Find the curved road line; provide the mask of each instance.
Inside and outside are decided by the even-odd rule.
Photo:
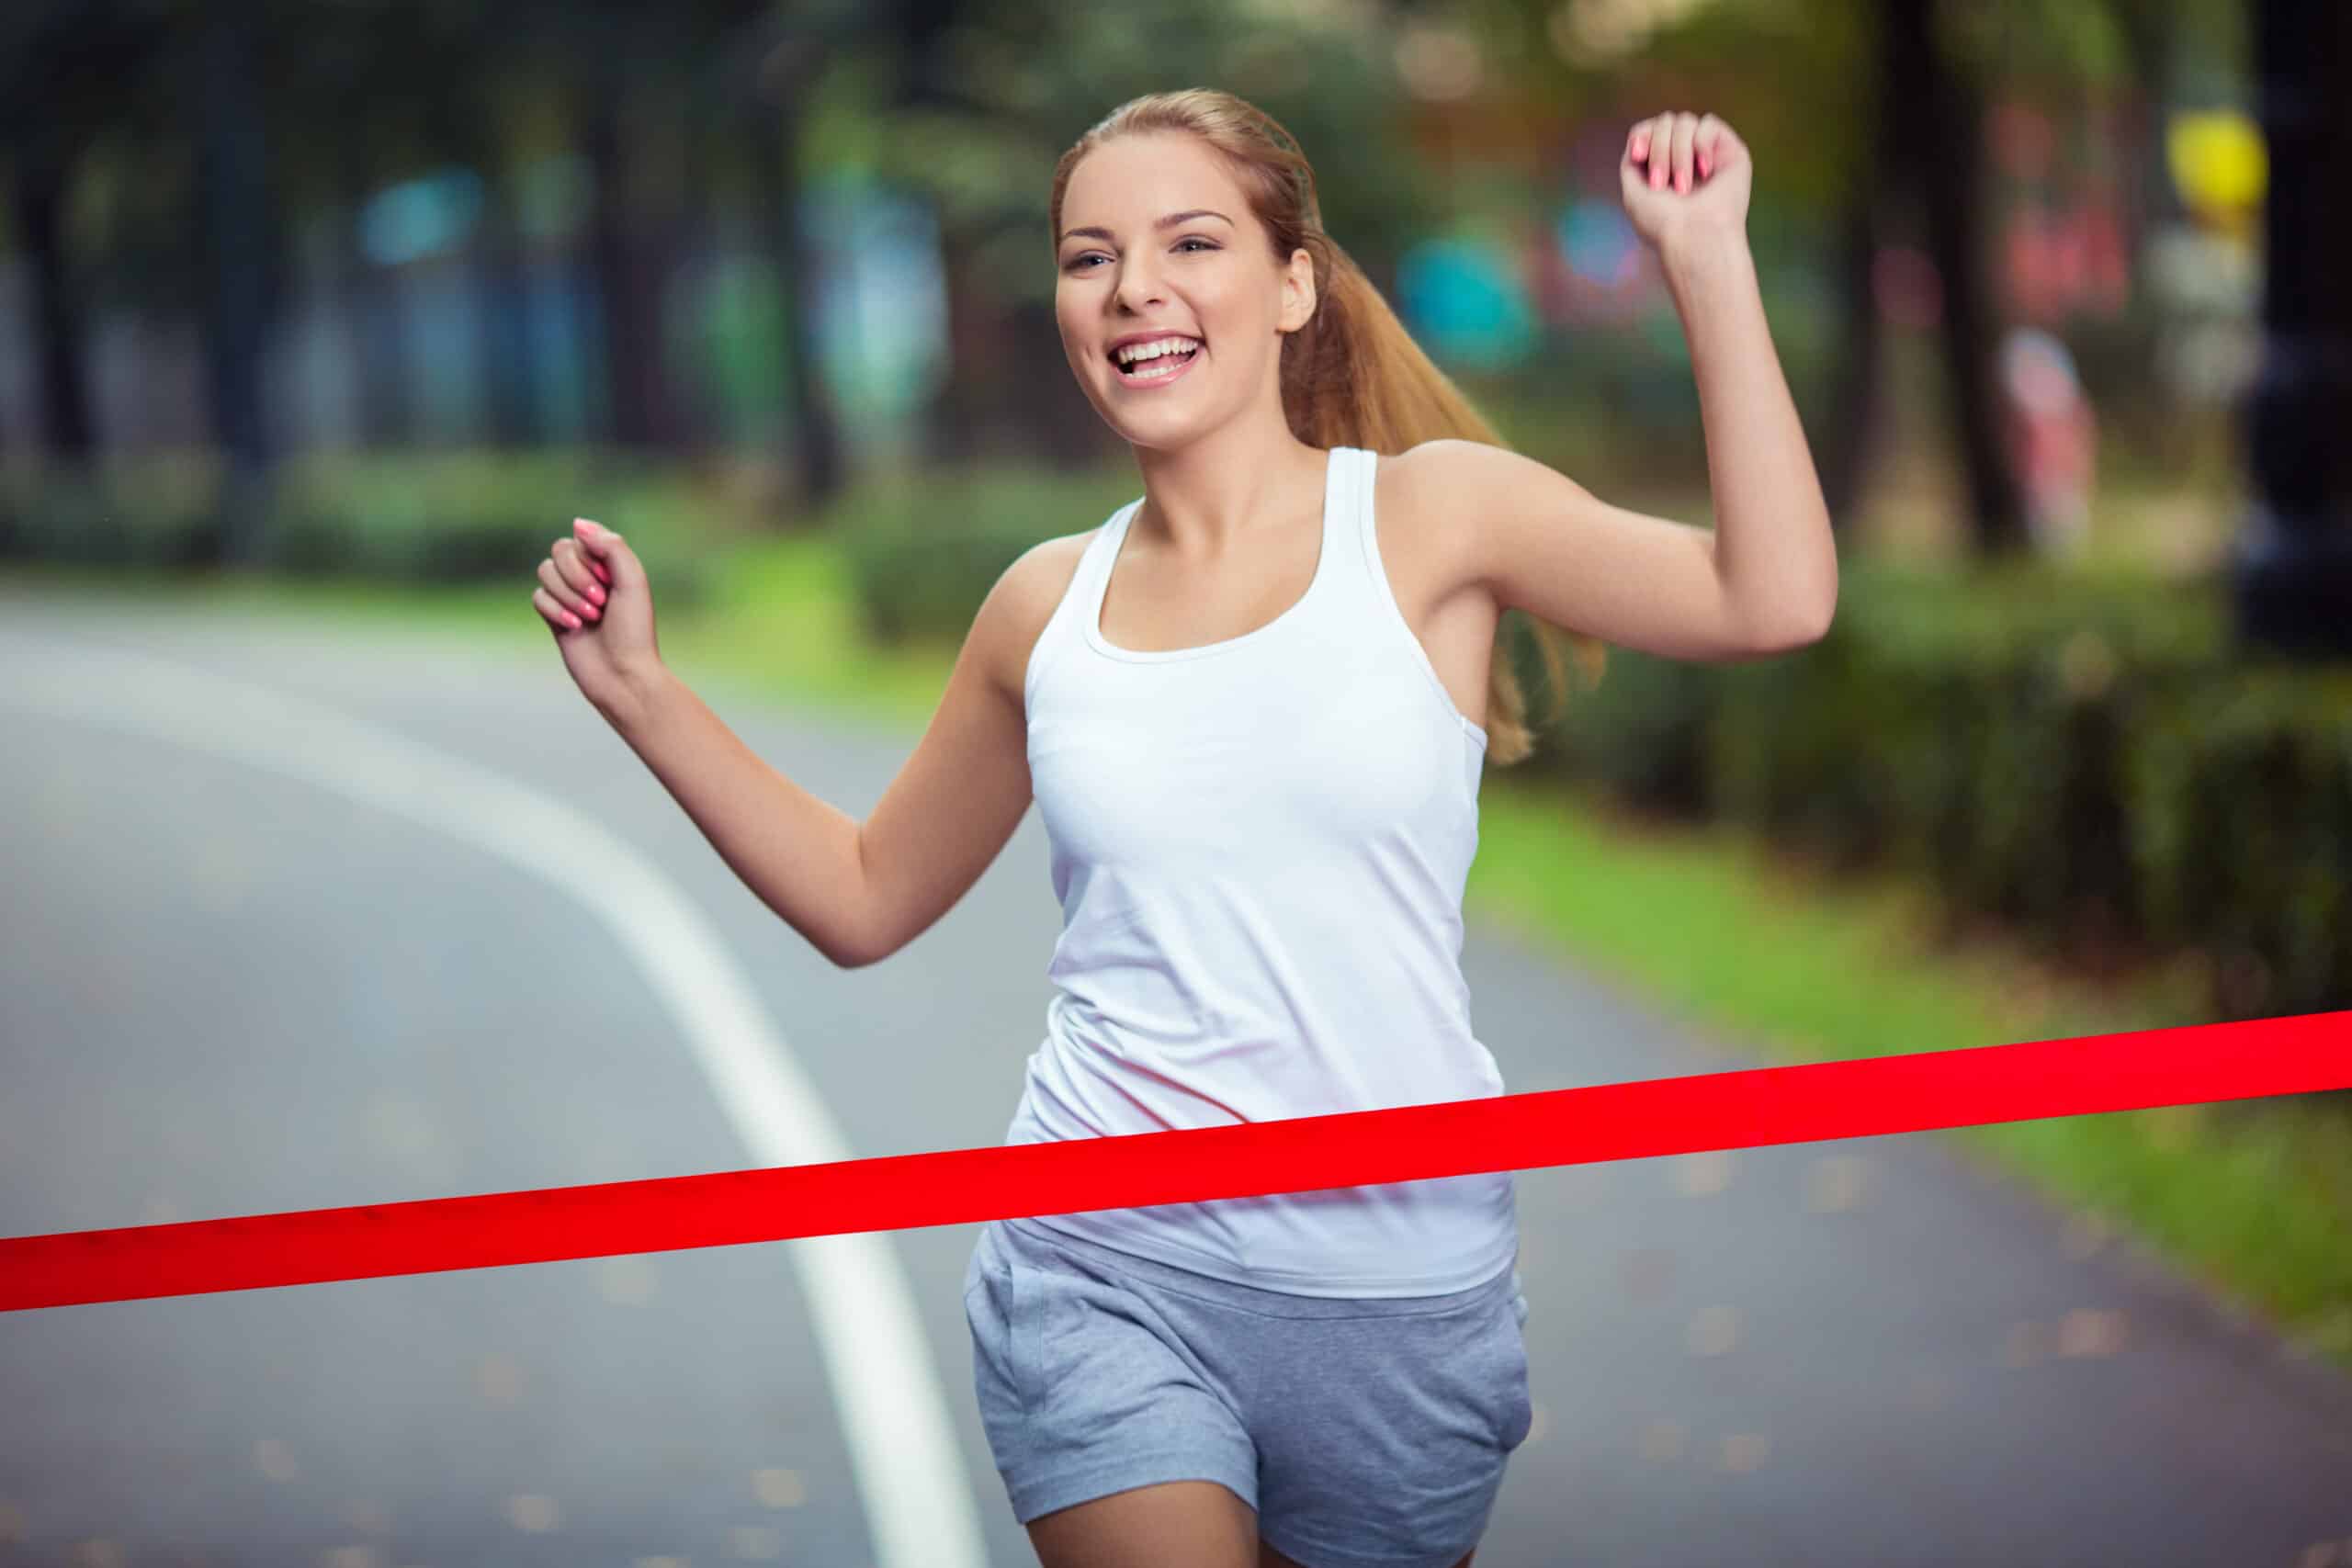
[[[408,818],[487,851],[569,893],[601,919],[641,967],[691,1047],[718,1102],[758,1166],[848,1160],[846,1141],[707,917],[653,863],[593,818],[491,771],[302,698],[121,649],[35,644],[11,665],[0,702],[130,730],[276,772]],[[859,1233],[785,1242],[814,1319],[815,1337],[839,1411],[878,1568],[988,1568],[979,1517],[935,1369],[902,1270],[885,1236]]]

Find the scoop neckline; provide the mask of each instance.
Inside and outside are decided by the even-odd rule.
[[[1293,604],[1265,624],[1232,637],[1181,649],[1151,650],[1128,649],[1110,642],[1101,630],[1100,620],[1110,581],[1131,524],[1146,498],[1132,501],[1114,520],[1106,559],[1091,594],[1090,609],[1080,620],[1088,644],[1107,657],[1129,662],[1160,662],[1204,657],[1244,647],[1270,635],[1295,617],[1314,599],[1330,569],[1340,447],[1328,448],[1317,563],[1306,587]]]

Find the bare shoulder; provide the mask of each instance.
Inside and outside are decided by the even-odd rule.
[[[1483,583],[1482,555],[1475,532],[1483,512],[1473,499],[1487,476],[1481,455],[1501,451],[1479,443],[1448,438],[1423,442],[1399,454],[1381,456],[1375,478],[1375,513],[1381,552],[1396,575],[1419,585],[1425,604],[1441,604]]]
[[[1080,533],[1049,538],[1032,547],[1006,569],[989,596],[976,624],[976,635],[986,638],[987,667],[996,688],[1020,712],[1025,709],[1024,691],[1028,661],[1046,626],[1072,582],[1085,548],[1100,534],[1100,526]]]

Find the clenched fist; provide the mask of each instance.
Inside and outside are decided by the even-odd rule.
[[[1714,115],[1668,112],[1636,122],[1629,131],[1621,168],[1622,198],[1630,222],[1639,235],[1664,254],[1681,244],[1727,234],[1744,240],[1751,182],[1751,162],[1746,146],[1727,124]]]
[[[649,582],[640,561],[620,536],[585,518],[574,520],[574,537],[557,539],[537,570],[540,584],[531,602],[551,626],[567,669],[584,695],[602,712],[609,709],[661,668]]]

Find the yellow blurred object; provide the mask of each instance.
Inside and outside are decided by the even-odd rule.
[[[2261,202],[2267,188],[2267,151],[2258,124],[2250,117],[2234,109],[2187,112],[2172,117],[2165,132],[2168,169],[2184,201],[2200,215],[2225,222],[2242,218]]]

